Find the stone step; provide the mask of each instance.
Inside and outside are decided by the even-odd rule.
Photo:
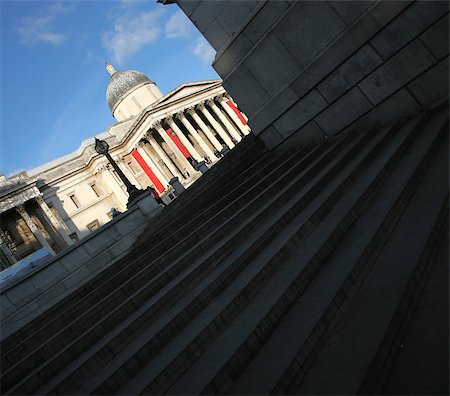
[[[79,314],[88,308],[79,305],[79,298],[87,294],[87,291],[98,290],[99,284],[102,284],[105,279],[108,280],[120,271],[126,277],[138,270],[135,266],[127,269],[123,268],[123,261],[121,263],[115,266],[116,272],[113,268],[109,268],[104,274],[98,276],[90,282],[92,287],[85,285],[79,292],[79,297],[76,295],[72,296],[72,302],[68,298],[60,304],[59,311],[55,309],[49,311],[45,317],[41,317],[40,323],[34,323],[34,326],[26,326],[26,331],[27,337],[21,336],[22,331],[15,334],[15,338],[8,340],[10,345],[15,342],[14,347],[8,348],[8,342],[2,343],[2,353],[1,363],[3,367],[13,364],[18,361],[25,351],[40,344],[46,340],[49,332],[53,332],[55,328],[60,328],[61,324],[61,319],[59,315],[66,310],[68,305],[72,305],[78,309]],[[165,235],[164,244],[159,243],[159,252],[162,252],[170,248],[173,242],[183,238],[183,234],[193,229],[196,230],[199,223],[205,223],[204,216],[198,216],[193,221],[181,228],[174,227],[172,231],[166,230]],[[130,262],[138,258],[142,257],[142,252],[137,251],[122,260]],[[229,202],[233,199],[230,193],[230,197],[225,196],[222,202]],[[152,250],[151,254],[154,255],[159,253]],[[38,332],[39,328],[41,328],[41,337]],[[257,162],[253,165],[258,166],[260,162]],[[206,228],[202,232],[209,232]],[[211,221],[209,225],[215,225]],[[149,242],[155,244],[155,240]]]
[[[230,393],[229,389],[224,390],[224,385],[229,385],[233,377],[236,378],[259,348],[263,347],[264,339],[270,335],[276,325],[275,316],[270,317],[270,306],[278,307],[276,315],[281,315],[282,310],[281,306],[289,300],[289,295],[264,297],[264,301],[258,301],[258,295],[249,306],[221,336],[214,346],[197,361],[168,392],[176,395],[183,389],[188,389],[189,393]],[[270,377],[277,379],[273,372],[260,379],[246,377],[247,382],[244,388],[230,391],[237,394],[256,393],[266,394],[271,388],[262,390],[264,383],[270,382]],[[295,269],[288,270],[284,268],[286,272],[296,271],[298,267],[302,267],[302,263],[308,256],[308,247],[299,246],[297,253],[290,260],[290,266]],[[284,274],[280,274],[285,280],[280,282],[278,287],[272,285],[271,290],[279,289],[281,294],[291,279]],[[285,345],[282,351],[278,351],[278,357],[287,355],[294,347],[290,338],[289,346]],[[303,289],[308,282],[308,264],[303,264],[306,269],[301,279]],[[335,207],[326,220],[334,216],[342,211],[343,202]],[[358,186],[347,187],[346,199]],[[324,227],[320,225],[314,234],[322,235]],[[250,309],[253,304],[254,313],[259,311],[259,315],[252,315]],[[304,317],[303,321],[307,323],[313,320]],[[287,327],[296,333],[296,327],[291,327]],[[242,328],[247,328],[247,339],[245,333]],[[286,342],[286,338],[282,338],[282,345]],[[266,305],[266,310],[262,310],[262,305]],[[283,317],[284,325],[287,317]],[[318,239],[319,235],[311,238]],[[308,245],[307,240],[303,244]],[[289,309],[288,303],[285,309]],[[366,174],[371,172],[367,169]],[[216,356],[215,360],[210,358]],[[207,361],[211,361],[208,366]],[[301,311],[305,312],[306,308]]]
[[[83,394],[85,391],[86,390],[83,390]],[[354,154],[355,153],[351,154],[354,155]]]
[[[364,381],[371,375],[370,369],[377,365],[376,359],[385,338],[392,339],[388,328],[399,319],[394,316],[402,298],[405,294],[409,281],[413,276],[439,213],[443,202],[448,197],[448,180],[442,177],[442,170],[446,168],[448,163],[448,141],[442,141],[437,145],[440,151],[432,153],[428,160],[435,158],[425,176],[417,191],[413,196],[383,249],[372,266],[371,270],[342,314],[339,321],[309,369],[304,375],[297,376],[285,393],[308,394],[312,391],[320,393],[340,393],[355,394],[363,391]],[[443,136],[448,135],[448,122],[442,131]],[[324,382],[323,373],[330,373]],[[328,370],[332,367],[332,374]],[[419,171],[418,178],[422,176]],[[433,195],[428,193],[433,190]]]
[[[223,193],[214,202],[210,202],[208,207],[195,205],[190,211],[175,222],[170,224],[165,228],[148,238],[144,239],[138,246],[150,245],[164,241],[167,243],[171,238],[174,241],[179,240],[187,230],[195,230],[208,225],[216,224],[220,221],[217,217],[218,213],[222,212],[225,219],[228,215],[223,213],[223,209],[233,203],[238,206],[253,198],[257,192],[264,188],[265,184],[260,182],[265,179],[277,178],[279,174],[283,174],[293,167],[292,166],[300,161],[304,155],[303,153],[297,153],[286,158],[275,157],[270,162],[256,162],[252,168],[253,172],[249,174],[245,172],[235,177],[232,185],[225,185]],[[327,145],[323,145],[317,151],[326,149]],[[201,232],[209,232],[206,230],[201,230]],[[152,223],[151,227],[155,227]]]
[[[272,153],[266,153],[262,156],[254,159],[245,169],[239,170],[239,173],[233,175],[232,180],[209,180],[205,185],[195,189],[195,195],[191,194],[186,200],[187,191],[182,195],[183,199],[178,199],[170,204],[169,219],[165,211],[147,227],[144,238],[138,245],[145,243],[154,243],[163,240],[176,229],[183,228],[190,222],[190,227],[194,227],[207,216],[208,219],[214,212],[214,207],[222,206],[219,202],[224,202],[231,197],[230,191],[234,191],[235,195],[240,194],[244,181],[248,184],[258,180],[264,175],[263,171],[268,172],[277,168],[280,158]],[[180,201],[183,205],[177,208],[174,204]],[[188,189],[189,193],[197,185],[194,185]],[[200,208],[203,216],[198,216]],[[282,162],[287,158],[282,158]],[[150,237],[146,236],[150,233]]]
[[[371,384],[372,394],[422,394],[449,395],[449,323],[449,232],[448,199],[440,214],[420,261],[420,265],[423,269],[411,279],[402,302],[407,301],[408,305],[400,304],[396,311],[403,311],[400,328],[396,335],[389,349],[390,354],[377,372],[377,378]],[[415,295],[414,302],[409,301],[407,295]]]
[[[337,318],[343,302],[348,299],[363,269],[368,267],[370,262],[369,258],[382,248],[391,228],[400,214],[399,205],[405,205],[405,196],[412,194],[404,184],[410,184],[412,171],[407,157],[413,156],[420,150],[424,149],[415,142],[414,152],[408,154],[391,174],[385,185],[374,198],[374,202],[368,207],[343,239],[324,267],[311,284],[295,302],[286,314],[281,324],[276,327],[265,344],[257,343],[246,343],[246,356],[255,356],[248,364],[244,362],[234,364],[232,371],[229,365],[236,362],[229,361],[228,366],[231,374],[227,376],[222,372],[221,382],[219,375],[209,384],[224,393],[239,394],[256,393],[260,394],[277,393],[284,393],[284,384],[297,376],[298,367],[306,365],[311,352],[322,337],[327,334],[331,321]],[[239,372],[239,367],[243,367],[243,371]],[[410,173],[405,175],[405,169]],[[270,368],[267,361],[271,362]]]
[[[196,184],[187,190],[181,199],[178,199],[172,203],[169,210],[165,211],[162,223],[160,218],[153,219],[153,224],[161,223],[158,227],[168,223],[173,224],[173,212],[172,207],[183,207],[187,205],[196,208],[196,210],[205,208],[205,202],[199,204],[198,208],[190,203],[186,204],[187,198],[205,195],[201,187],[205,184],[209,186],[214,186],[214,190],[220,190],[228,185],[233,185],[236,179],[265,161],[273,160],[274,155],[265,151],[265,147],[256,139],[251,137],[246,139],[245,145],[240,145],[235,151],[233,155],[229,155],[220,162],[226,167],[226,171],[220,179],[220,182],[215,182],[215,179],[210,177],[209,172],[196,182]],[[37,321],[33,321],[11,336],[1,342],[2,356],[1,366],[6,365],[5,356],[10,350],[15,349],[13,355],[17,355],[18,345],[22,343],[42,325]],[[57,315],[58,307],[51,307],[54,309],[48,309],[46,317],[41,316],[40,318],[45,324]],[[132,260],[141,255],[139,251],[128,254],[128,260]],[[239,161],[233,161],[228,165],[229,160],[235,158],[237,153],[245,156]],[[71,303],[70,298],[65,298],[61,305],[66,306]],[[78,294],[87,294],[86,287],[81,287]],[[173,229],[180,230],[174,224]],[[92,284],[98,284],[98,278]],[[167,231],[163,234],[167,238]],[[219,166],[214,166],[215,171]],[[198,201],[194,198],[194,202]]]
[[[25,367],[26,365],[27,364],[31,364],[29,359],[25,359],[24,361]],[[19,373],[16,366],[15,368],[14,366],[14,375],[18,375]],[[69,353],[66,352],[66,356],[69,356]],[[90,332],[90,336],[92,336],[92,332]],[[98,318],[94,317],[93,317],[94,320]],[[52,349],[50,349],[50,352],[52,352]],[[107,302],[110,303],[110,301]],[[35,364],[34,362],[33,364]]]
[[[238,287],[237,291],[239,296],[239,293],[244,293],[248,294],[252,288],[256,286],[261,279],[257,279],[260,278],[256,275],[255,275],[253,283],[251,283],[243,292],[242,287],[236,286],[234,287]],[[265,266],[265,262],[259,272],[257,269],[253,268],[248,271],[251,274],[255,271],[261,275],[262,274],[267,276],[268,275],[267,270],[267,268],[264,269]],[[96,392],[100,391],[101,392],[111,392],[112,390],[113,389],[101,387],[96,389]],[[116,380],[119,375],[119,379],[122,373],[117,373],[107,380],[110,382]],[[233,295],[228,295],[223,298],[226,300],[231,298],[232,300],[230,301],[233,301]],[[275,252],[275,256],[279,250],[280,249],[274,248],[271,254],[272,256]],[[325,199],[328,195],[329,194],[325,193],[322,198]],[[276,263],[276,256],[274,261],[273,259],[272,270],[274,269],[273,264],[275,261]],[[148,372],[147,371],[144,375],[147,379],[148,373]],[[184,338],[185,337],[179,337],[183,342]],[[157,364],[156,363],[155,367],[159,367],[161,365]],[[227,315],[232,314],[232,312],[228,312]],[[306,225],[305,229],[307,229],[309,225]],[[215,313],[215,311],[212,311],[211,314]],[[208,320],[206,317],[203,321]],[[111,384],[109,385],[113,386],[116,384]],[[348,162],[348,157],[345,162]],[[233,308],[233,305],[228,306]],[[209,307],[205,310],[208,311]],[[190,324],[189,323],[188,327],[192,325]],[[85,391],[88,389],[82,389]],[[134,390],[131,392],[134,393]],[[268,254],[266,251],[266,255]],[[141,356],[142,360],[143,356]],[[317,221],[319,221],[318,218]],[[230,309],[227,310],[230,311]],[[214,328],[214,323],[213,326]],[[209,327],[211,326],[206,326]],[[154,350],[153,353],[155,352]]]
[[[335,154],[334,153],[332,150],[328,155],[331,157],[329,158],[333,158]],[[225,251],[230,251],[231,248],[225,245]],[[290,188],[292,191],[296,191],[296,186],[294,186]],[[213,260],[217,258],[217,255],[212,255],[211,258]],[[237,240],[235,241],[240,241],[242,238],[238,236],[237,238],[233,238]],[[252,223],[250,229],[251,229],[257,226],[253,224]],[[269,208],[273,209],[273,205],[268,205],[268,209]],[[195,273],[191,273],[189,276],[192,278],[193,275],[195,275]],[[199,275],[196,275],[198,279],[197,278],[197,282],[199,279]],[[254,220],[251,222],[253,223],[256,221]],[[140,322],[142,322],[142,318],[141,317]],[[182,285],[177,285],[180,286],[185,287]],[[284,193],[287,195],[287,192]],[[181,292],[183,289],[182,287]],[[265,216],[261,217],[264,218],[264,217]]]

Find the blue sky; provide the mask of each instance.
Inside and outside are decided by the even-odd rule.
[[[141,71],[154,81],[163,93],[167,93],[181,83],[185,82],[220,78],[210,66],[214,57],[214,51],[176,5],[160,5],[155,0],[79,1],[49,2],[38,1],[0,1],[1,21],[1,32],[0,173],[9,176],[23,170],[29,169],[76,150],[84,139],[102,132],[115,122],[104,99],[109,76],[104,67],[105,60],[111,63],[119,70],[128,69]]]

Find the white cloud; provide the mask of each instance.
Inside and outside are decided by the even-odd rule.
[[[189,39],[192,33],[192,23],[181,10],[179,10],[171,16],[167,22],[165,26],[165,33],[168,38],[182,38]]]
[[[71,5],[64,5],[61,3],[53,3],[43,9],[42,15],[30,17],[26,17],[22,19],[16,29],[21,38],[21,43],[28,46],[31,46],[35,44],[44,43],[50,44],[56,46],[60,45],[66,38],[64,34],[57,32],[53,25],[58,15],[62,14],[66,14],[70,12],[75,8]]]
[[[194,54],[198,57],[204,62],[210,65],[211,65],[214,60],[216,52],[213,47],[209,44],[203,36],[197,38],[195,47],[192,50]]]
[[[115,63],[123,65],[125,61],[141,50],[141,49],[157,40],[161,33],[159,26],[163,10],[159,9],[155,11],[134,15],[129,12],[114,18],[114,24],[113,29],[103,33],[102,40],[103,46],[109,53]]]

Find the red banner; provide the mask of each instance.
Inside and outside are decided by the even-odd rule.
[[[156,188],[159,192],[163,192],[165,189],[161,182],[160,181],[145,161],[140,154],[137,149],[132,150],[132,155],[150,179]]]
[[[180,151],[181,151],[185,158],[187,158],[191,157],[191,155],[184,145],[182,143],[178,136],[175,134],[171,128],[169,128],[166,132],[170,137],[176,145]]]
[[[247,123],[246,119],[243,116],[239,109],[235,106],[233,102],[229,101],[226,103],[231,107],[243,124],[244,125],[248,124]]]

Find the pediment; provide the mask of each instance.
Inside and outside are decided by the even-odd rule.
[[[177,87],[162,97],[156,102],[154,103],[153,107],[157,107],[161,105],[164,105],[172,103],[184,98],[191,96],[206,89],[215,87],[222,82],[219,80],[209,80],[205,81],[202,81],[182,84]]]

